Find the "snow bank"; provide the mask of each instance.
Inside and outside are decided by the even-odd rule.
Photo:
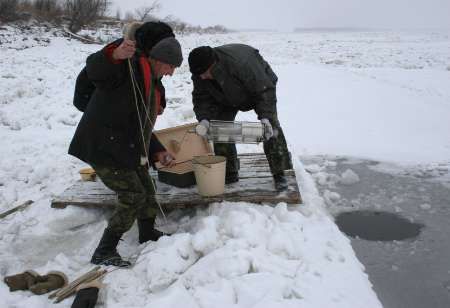
[[[121,287],[121,280],[129,281],[131,285],[126,285],[130,290],[143,283],[151,293],[146,301],[148,307],[175,307],[182,302],[185,307],[246,307],[261,305],[268,307],[358,307],[380,307],[378,300],[371,290],[371,286],[364,274],[354,270],[362,267],[354,256],[348,239],[342,236],[330,218],[307,204],[303,210],[307,215],[282,203],[274,207],[263,206],[255,207],[249,203],[224,203],[211,205],[206,211],[201,211],[190,221],[188,231],[160,239],[158,242],[149,244],[143,249],[133,272],[145,274],[145,280],[133,281],[124,277],[124,272],[119,273],[119,280],[113,272],[107,281],[111,292]],[[120,307],[123,301],[112,301],[107,302],[109,307]]]

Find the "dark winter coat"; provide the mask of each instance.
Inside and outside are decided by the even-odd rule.
[[[85,109],[69,148],[70,154],[88,163],[135,169],[140,163],[140,158],[143,153],[143,146],[138,117],[128,65],[126,60],[115,64],[107,57],[106,48],[88,56],[85,76],[94,84],[95,88]],[[142,93],[144,93],[143,78],[137,57],[131,59],[135,76]],[[165,150],[165,149],[152,133],[150,145],[150,154]],[[142,117],[146,113],[141,109],[140,113]],[[121,41],[112,43],[118,45]]]
[[[85,66],[80,72],[76,80],[74,95],[73,102],[74,106],[79,110],[83,112],[85,111],[95,89],[94,83],[89,79],[87,73]],[[161,95],[161,106],[163,109],[166,107],[165,94],[165,89],[161,81],[161,78],[159,78],[157,84],[157,88]],[[120,44],[123,40],[121,39],[114,42],[113,44]]]
[[[193,97],[194,111],[198,120],[206,119],[210,120],[216,118],[223,108],[245,111],[253,109],[257,114],[259,119],[266,118],[271,119],[276,113],[276,96],[275,91],[278,78],[272,70],[268,63],[262,58],[257,49],[247,45],[239,44],[230,44],[213,48],[217,61],[213,67],[211,72],[214,80],[202,80],[199,76],[193,75],[192,78],[194,87],[192,92]]]

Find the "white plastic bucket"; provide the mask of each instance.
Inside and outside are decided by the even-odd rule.
[[[225,182],[225,178],[226,158],[223,156],[213,156],[209,155],[207,156],[198,156],[194,157],[192,161],[193,165],[194,172],[197,184],[198,191],[201,196],[207,197],[220,195],[224,193]]]

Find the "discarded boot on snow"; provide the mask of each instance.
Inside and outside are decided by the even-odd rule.
[[[275,189],[280,192],[285,191],[288,189],[288,184],[286,176],[285,177],[284,173],[279,173],[281,174],[277,174],[273,175],[275,185]]]
[[[37,282],[33,285],[29,287],[30,291],[37,295],[41,295],[49,292],[63,287],[67,285],[68,280],[65,274],[61,272],[57,271],[52,271],[44,275],[38,277]]]
[[[73,303],[72,304],[71,308],[94,308],[97,302],[98,298],[99,289],[95,288],[86,288],[88,289],[83,289],[77,292],[76,296]]]
[[[148,241],[157,241],[160,237],[164,235],[164,233],[157,230],[154,228],[156,216],[152,218],[146,219],[138,219],[139,242],[140,244],[144,243]]]
[[[71,308],[94,308],[97,302],[99,290],[104,287],[103,283],[98,279],[96,279],[90,282],[80,284],[77,288],[77,293],[73,302]]]
[[[131,262],[123,260],[121,256],[117,252],[116,248],[120,240],[121,236],[108,228],[106,228],[98,246],[95,251],[91,259],[91,263],[98,265],[103,265],[108,266],[110,265],[120,267],[127,267],[131,266]]]
[[[39,275],[39,274],[32,270],[28,270],[22,273],[10,276],[6,276],[3,281],[8,285],[10,292],[21,290],[27,290],[38,281]]]
[[[29,290],[37,295],[41,295],[60,288],[67,284],[68,280],[65,274],[61,272],[55,271],[50,272],[46,275],[42,276],[32,270],[27,270],[25,272],[11,276],[8,276],[4,278],[5,283],[7,284],[11,291],[24,290]]]

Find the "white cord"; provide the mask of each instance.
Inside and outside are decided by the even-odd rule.
[[[144,134],[144,130],[138,105],[138,100],[136,92],[136,88],[138,89],[141,99],[143,106],[149,121],[152,128],[152,130],[154,126],[151,120],[148,115],[148,114],[142,94],[136,84],[134,77],[134,72],[132,68],[131,61],[132,60],[128,59],[128,63],[134,95],[135,100],[135,104],[138,116],[140,128],[141,136],[143,144],[145,156],[147,163],[148,169],[150,169],[150,166],[148,152],[146,146],[145,138]],[[158,206],[163,216],[165,224],[167,224],[167,219],[162,207],[158,201],[156,197],[156,188],[154,184],[153,179],[151,179],[151,184],[152,184],[155,195],[154,199]]]

